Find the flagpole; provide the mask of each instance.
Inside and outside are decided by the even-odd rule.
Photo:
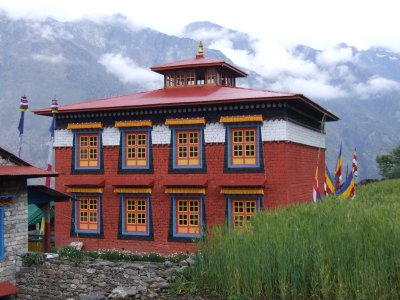
[[[51,125],[49,130],[50,132],[49,150],[48,155],[48,162],[47,169],[48,171],[52,171],[53,167],[53,153],[54,137],[56,122],[56,113],[58,113],[58,103],[55,97],[52,101],[51,107],[52,115],[52,120]],[[46,181],[45,185],[50,188],[51,186],[51,179],[50,177],[46,177]]]
[[[318,146],[317,159],[316,170],[313,187],[313,201],[316,202],[321,200],[320,191],[319,193],[318,174],[318,169],[320,157],[321,147],[321,145]],[[322,136],[324,132],[324,128],[326,116],[327,115],[323,114],[320,127],[321,137],[321,142],[322,140]]]
[[[21,97],[20,102],[20,110],[21,112],[20,119],[18,127],[19,133],[19,140],[18,153],[18,157],[20,157],[21,159],[22,153],[23,140],[24,126],[24,120],[25,112],[28,111],[28,101],[26,96],[25,95]]]

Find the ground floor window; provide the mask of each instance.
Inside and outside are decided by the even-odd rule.
[[[202,209],[203,197],[174,197],[172,202],[173,206],[173,235],[176,237],[200,237],[202,229],[203,207]]]
[[[85,233],[100,233],[100,196],[77,196],[75,203],[75,231]]]
[[[246,222],[250,222],[252,218],[260,209],[261,204],[261,200],[259,197],[255,198],[248,198],[228,197],[228,220],[229,224],[233,229],[243,227]]]
[[[150,208],[149,197],[145,196],[127,196],[123,195],[125,196],[121,196],[122,216],[122,234],[129,235],[149,235],[150,231],[150,219],[149,214]]]

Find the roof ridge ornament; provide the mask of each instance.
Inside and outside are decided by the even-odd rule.
[[[196,57],[197,58],[203,58],[204,56],[204,50],[202,41],[199,41],[198,47],[198,51]]]

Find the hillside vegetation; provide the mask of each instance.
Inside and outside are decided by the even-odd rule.
[[[190,278],[199,287],[208,290],[219,298],[242,299],[398,299],[400,295],[400,217],[400,180],[388,180],[357,188],[357,198],[352,201],[328,198],[321,203],[297,206],[259,214],[254,220],[253,225],[245,228],[245,232],[228,232],[226,228],[214,229],[209,239],[205,239],[199,243],[201,254],[197,258],[197,263],[191,271]]]

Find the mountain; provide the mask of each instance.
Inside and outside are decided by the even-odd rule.
[[[255,88],[272,89],[302,93],[337,114],[341,120],[327,126],[328,165],[333,166],[341,140],[345,161],[351,161],[352,149],[357,145],[359,156],[359,166],[361,178],[374,178],[378,176],[375,161],[375,156],[391,149],[400,143],[400,137],[396,130],[400,127],[400,102],[397,95],[400,78],[400,55],[383,48],[373,48],[361,51],[344,44],[337,45],[331,54],[302,45],[286,49],[288,56],[315,71],[304,76],[296,73],[300,68],[290,68],[271,73],[273,61],[269,61],[265,55],[266,67],[260,68],[264,60],[257,40],[245,33],[233,30],[208,22],[196,22],[185,27],[181,36],[171,36],[151,29],[134,26],[124,16],[116,15],[100,21],[82,20],[71,22],[62,22],[49,18],[42,20],[12,19],[0,12],[0,133],[0,146],[16,152],[18,141],[19,99],[24,93],[28,96],[31,110],[49,106],[52,98],[56,97],[60,104],[64,104],[154,89],[162,87],[162,77],[150,71],[150,66],[195,56],[198,40],[202,39],[206,47],[206,57],[222,59],[238,66],[249,74],[248,79],[241,79],[238,84]],[[44,168],[48,150],[48,128],[51,120],[28,113],[26,117],[26,125],[23,158]],[[328,92],[320,96],[312,83],[324,78],[323,86]],[[237,59],[239,54],[247,60]],[[330,91],[337,96],[330,97]]]

